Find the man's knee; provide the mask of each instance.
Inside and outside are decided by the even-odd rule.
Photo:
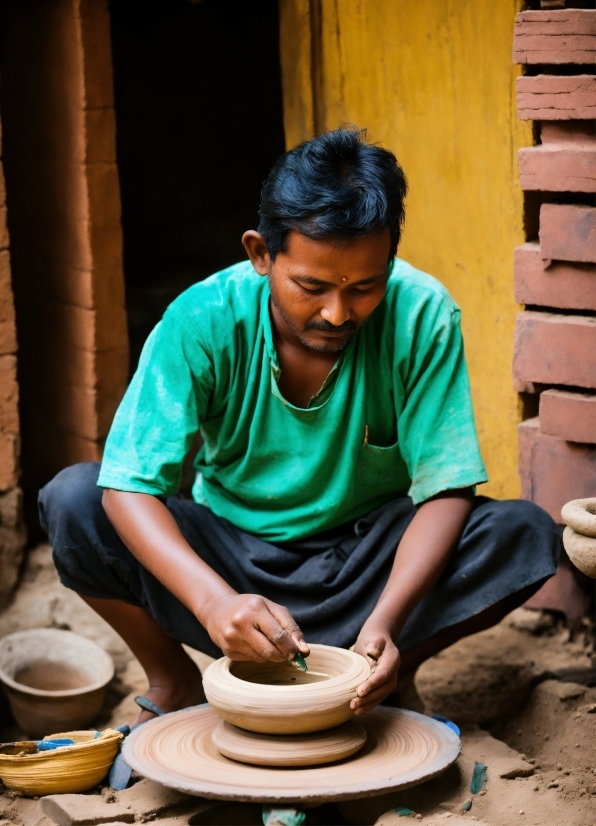
[[[552,518],[544,509],[532,502],[520,499],[493,501],[487,506],[492,513],[492,527],[499,536],[499,544],[504,547],[527,546],[531,546],[536,554],[543,553],[553,558],[554,563],[558,561],[562,545],[560,529]]]
[[[76,464],[61,471],[47,484],[40,490],[38,499],[40,523],[51,539],[61,529],[67,529],[75,524],[80,524],[93,516],[101,506],[102,491],[97,486],[100,462],[89,462]]]

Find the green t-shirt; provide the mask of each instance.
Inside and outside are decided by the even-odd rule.
[[[166,496],[178,492],[183,460],[199,427],[204,441],[195,460],[197,474],[192,497],[240,528],[273,543],[300,539],[359,517],[395,497],[408,493],[417,504],[444,490],[470,486],[488,479],[478,448],[460,328],[460,312],[444,287],[436,280],[396,258],[391,265],[385,297],[343,351],[323,387],[304,410],[284,400],[277,383],[280,373],[271,330],[268,281],[244,261],[193,286],[175,300],[146,342],[137,371],[116,414],[107,442],[98,484],[102,487]]]

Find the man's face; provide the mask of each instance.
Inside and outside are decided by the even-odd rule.
[[[308,349],[324,353],[337,353],[344,349],[353,335],[379,304],[385,293],[391,240],[389,230],[385,230],[345,243],[340,240],[314,240],[296,231],[290,232],[286,251],[277,255],[275,261],[268,261],[268,276],[271,290],[273,319],[279,333],[286,337],[294,337]]]

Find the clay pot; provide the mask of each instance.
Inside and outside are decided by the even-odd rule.
[[[33,738],[41,738],[50,731],[85,728],[96,718],[102,707],[106,685],[113,678],[114,668],[112,658],[94,642],[71,632],[57,629],[34,629],[9,635],[0,640],[0,676],[14,717],[21,729]]]
[[[0,748],[0,777],[7,788],[33,795],[76,793],[88,790],[100,782],[106,775],[114,759],[123,735],[117,731],[108,728],[99,737],[95,731],[70,731],[52,735],[57,738],[69,738],[74,740],[76,744],[51,751],[35,753],[36,743],[18,743]]]
[[[565,549],[569,557],[576,567],[588,576],[596,579],[596,497],[570,501],[562,508],[561,515],[567,526],[564,531],[563,538]]]
[[[206,670],[203,676],[203,684],[208,701],[223,719],[245,730],[270,734],[298,734],[325,730],[339,725],[354,716],[349,704],[355,696],[357,688],[368,678],[370,671],[367,661],[359,654],[339,648],[316,644],[310,646],[311,653],[307,660],[308,669],[330,676],[320,676],[298,670],[288,663],[235,662],[226,657],[219,659]]]

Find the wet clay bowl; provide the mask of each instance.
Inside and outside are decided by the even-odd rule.
[[[353,652],[329,646],[313,644],[307,659],[308,671],[302,672],[287,663],[234,662],[225,656],[208,667],[203,676],[204,689],[210,705],[225,720],[245,730],[268,734],[300,734],[325,730],[342,724],[353,716],[350,704],[359,685],[366,680],[370,673],[369,665],[363,657]],[[311,671],[329,676],[314,675]]]
[[[99,734],[94,731],[72,731],[51,735],[51,737],[73,739],[76,743],[55,750],[35,753],[36,743],[17,743],[0,747],[0,778],[6,787],[30,795],[40,795],[70,793],[77,793],[88,790],[100,782],[106,776],[114,759],[123,736],[120,732],[110,729]]]
[[[49,731],[85,728],[96,718],[102,707],[106,685],[113,678],[114,666],[111,657],[94,642],[71,632],[57,629],[34,629],[5,636],[0,641],[0,676],[14,717],[21,729],[34,739],[44,737]]]

